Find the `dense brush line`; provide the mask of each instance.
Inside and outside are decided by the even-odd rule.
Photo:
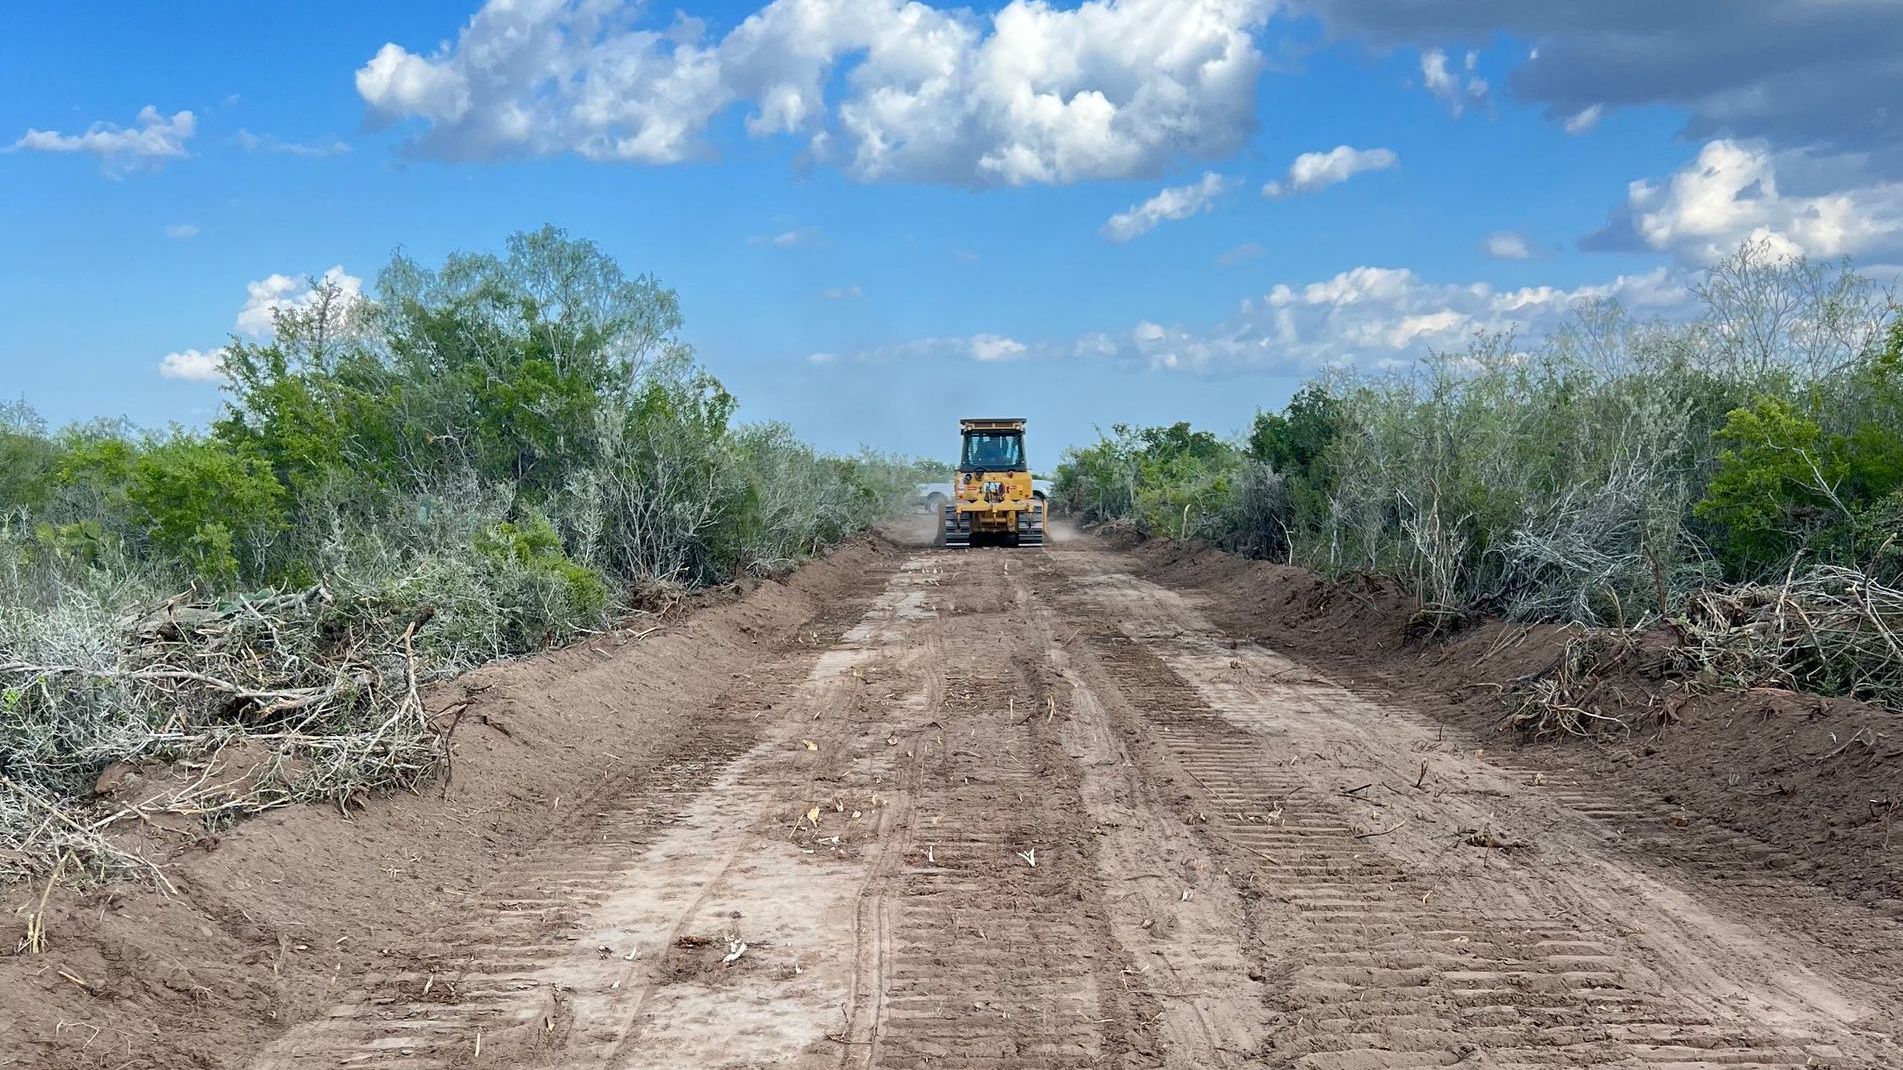
[[[503,254],[456,254],[435,270],[400,256],[381,274],[374,303],[319,283],[311,302],[280,313],[268,342],[233,341],[224,352],[227,406],[211,429],[146,433],[108,422],[49,431],[23,402],[0,407],[0,880],[48,871],[67,855],[94,872],[133,865],[105,836],[115,814],[74,817],[101,771],[116,762],[240,753],[259,767],[238,788],[183,784],[144,805],[200,815],[209,823],[288,800],[326,798],[346,807],[366,791],[419,784],[439,761],[439,727],[414,698],[421,683],[495,658],[536,650],[668,605],[685,588],[781,571],[900,507],[919,473],[895,458],[825,456],[779,425],[736,425],[733,399],[680,342],[678,301],[650,277],[630,277],[593,245],[548,229],[512,238]]]
[[[1779,584],[1822,568],[1848,569],[1895,588],[1903,574],[1903,327],[1892,294],[1845,266],[1820,266],[1754,245],[1708,271],[1695,287],[1704,313],[1688,323],[1640,322],[1609,302],[1582,306],[1568,328],[1534,346],[1503,336],[1480,336],[1464,350],[1437,355],[1404,375],[1333,374],[1307,385],[1282,412],[1261,412],[1246,436],[1232,440],[1189,427],[1117,428],[1094,445],[1068,453],[1056,479],[1060,502],[1089,521],[1135,526],[1140,532],[1211,540],[1231,549],[1338,574],[1367,571],[1405,579],[1431,619],[1451,619],[1480,610],[1520,619],[1634,627],[1684,614],[1689,595],[1722,585]],[[1857,677],[1903,683],[1903,654],[1875,641],[1866,649],[1892,663]]]

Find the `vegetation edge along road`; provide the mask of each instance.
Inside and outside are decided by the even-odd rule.
[[[235,817],[302,799],[350,808],[372,791],[418,788],[442,772],[444,721],[420,703],[419,688],[480,664],[569,642],[668,607],[690,589],[781,572],[899,508],[916,482],[944,471],[876,455],[829,457],[801,443],[786,426],[737,424],[734,398],[691,358],[676,297],[650,276],[630,276],[592,244],[548,228],[511,237],[502,253],[455,254],[434,269],[398,254],[380,276],[374,302],[317,279],[309,300],[279,311],[269,340],[233,339],[222,352],[227,404],[210,429],[144,433],[107,421],[50,432],[20,403],[0,412],[0,883],[61,873],[68,881],[153,872],[108,835],[127,814],[100,813],[89,803],[102,772],[132,763],[198,758],[248,740],[265,756],[244,788],[196,785],[141,803],[140,814],[188,814],[212,834]]]
[[[1753,243],[1706,272],[1694,287],[1705,311],[1687,323],[1648,322],[1609,302],[1583,306],[1569,328],[1530,346],[1510,336],[1483,335],[1405,375],[1329,374],[1300,390],[1283,412],[1261,412],[1245,436],[1235,441],[1190,426],[1116,427],[1095,444],[1071,451],[1056,473],[1056,500],[1084,521],[1209,542],[1247,555],[1307,566],[1328,577],[1368,574],[1395,577],[1413,597],[1423,631],[1452,632],[1481,617],[1642,630],[1660,623],[1684,638],[1689,672],[1708,688],[1770,687],[1863,698],[1903,712],[1903,316],[1889,291],[1845,265],[1817,265]],[[1529,712],[1528,728],[1541,732],[1624,732],[1628,726],[1568,713],[1576,688]],[[1579,649],[1587,662],[1610,652]]]

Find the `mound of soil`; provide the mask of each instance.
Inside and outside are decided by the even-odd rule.
[[[894,559],[891,543],[864,537],[785,579],[757,582],[668,617],[652,633],[616,632],[543,655],[472,672],[426,696],[431,711],[459,709],[450,777],[417,795],[373,798],[346,814],[333,807],[290,807],[217,831],[173,821],[141,828],[134,847],[162,866],[177,896],[123,882],[82,893],[58,887],[50,894],[44,953],[0,956],[0,1067],[226,1068],[245,1065],[259,1047],[291,1025],[333,1006],[368,971],[391,968],[390,947],[454,914],[501,863],[543,839],[598,795],[638,776],[740,715],[721,708],[721,696],[777,651],[820,644],[858,615]],[[15,950],[44,889],[16,887],[0,895],[1,954]],[[188,771],[142,768],[110,770],[100,789],[112,797],[148,797]],[[243,755],[227,751],[235,770]]]
[[[1675,636],[1663,631],[1644,636],[1635,655],[1606,670],[1597,682],[1594,703],[1634,725],[1631,732],[1595,740],[1529,741],[1507,727],[1505,694],[1519,681],[1553,670],[1580,629],[1489,620],[1468,622],[1452,635],[1423,636],[1414,599],[1390,578],[1358,576],[1331,582],[1303,568],[1242,558],[1207,546],[1157,539],[1131,551],[1156,582],[1205,594],[1211,619],[1228,631],[1323,666],[1341,680],[1390,691],[1397,699],[1480,733],[1493,733],[1518,761],[1580,769],[1643,786],[1679,812],[1672,821],[1708,820],[1807,861],[1813,881],[1854,900],[1903,911],[1903,725],[1896,715],[1868,703],[1764,688],[1736,692],[1695,687],[1667,668]]]

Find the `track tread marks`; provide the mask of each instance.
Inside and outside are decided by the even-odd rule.
[[[1282,992],[1286,1025],[1273,1041],[1281,1065],[1319,1070],[1452,1066],[1476,1049],[1486,1051],[1488,1067],[1601,1065],[1730,1067],[1803,1065],[1829,1048],[1808,1038],[1775,1035],[1742,1021],[1721,1023],[1675,1014],[1668,994],[1645,991],[1645,980],[1602,951],[1617,944],[1615,935],[1578,929],[1561,920],[1478,917],[1431,903],[1430,888],[1364,841],[1332,806],[1308,794],[1299,815],[1288,814],[1283,803],[1309,789],[1304,778],[1276,766],[1273,736],[1242,728],[1220,716],[1159,653],[1170,641],[1088,629],[1081,636],[1128,701],[1157,729],[1153,737],[1210,801],[1204,828],[1213,844],[1244,853],[1267,895],[1287,905],[1306,934],[1295,942],[1316,950],[1292,956]]]

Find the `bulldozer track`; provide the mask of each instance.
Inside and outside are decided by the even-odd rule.
[[[1295,950],[1282,992],[1285,1019],[1272,1045],[1277,1064],[1316,1068],[1436,1066],[1473,1055],[1492,1067],[1613,1065],[1753,1067],[1886,1064],[1897,1052],[1890,1044],[1822,1016],[1818,1030],[1766,1026],[1750,1011],[1727,1014],[1693,1002],[1659,975],[1617,926],[1584,924],[1534,895],[1503,909],[1461,901],[1374,844],[1400,827],[1365,825],[1340,804],[1339,778],[1290,758],[1287,718],[1249,686],[1237,686],[1252,655],[1272,664],[1270,679],[1290,668],[1269,652],[1228,643],[1199,629],[1193,614],[1170,613],[1168,592],[1150,591],[1157,616],[1104,614],[1104,600],[1084,596],[1076,602],[1087,616],[1126,624],[1089,631],[1087,642],[1118,689],[1158,732],[1162,750],[1201,790],[1210,841],[1256,871],[1272,897],[1290,907]],[[1638,846],[1625,841],[1639,828],[1660,836],[1668,826],[1637,806],[1561,779],[1549,786],[1542,777],[1537,791],[1596,829],[1600,843],[1629,854]],[[1745,888],[1793,893],[1784,876],[1803,869],[1798,861],[1723,831],[1678,838],[1680,862],[1734,873],[1740,856],[1766,866]],[[1295,701],[1336,716],[1353,699],[1310,676]],[[1391,708],[1380,716],[1409,723],[1422,738],[1445,738],[1445,730]],[[1349,734],[1357,727],[1345,717],[1328,731]]]
[[[1039,663],[1014,642],[1009,658],[970,643],[934,643],[936,697],[905,726],[910,829],[879,879],[878,943],[877,998],[856,1009],[861,1065],[896,1068],[1033,1066],[1057,1068],[1103,1066],[1124,1044],[1130,1023],[1118,1001],[1111,940],[1100,911],[1089,908],[1089,857],[1079,849],[1087,839],[1076,827],[1074,795],[1042,772],[1053,739],[1036,728],[1045,703]],[[969,622],[1016,640],[1033,624],[1022,588],[1012,588],[997,613]],[[951,563],[960,574],[980,575],[990,564]]]
[[[1383,1066],[1442,1066],[1446,1052],[1467,1046],[1486,1050],[1495,1065],[1587,1065],[1633,1058],[1662,1066],[1695,1059],[1741,1066],[1807,1066],[1815,1055],[1804,1043],[1752,1031],[1747,1022],[1725,1023],[1675,1012],[1604,951],[1617,937],[1546,918],[1483,917],[1433,906],[1432,889],[1383,856],[1334,808],[1291,805],[1312,786],[1304,778],[1275,771],[1260,740],[1183,701],[1186,685],[1140,646],[1115,642],[1102,651],[1105,664],[1139,696],[1170,695],[1176,708],[1152,709],[1151,718],[1170,729],[1169,750],[1206,789],[1219,842],[1259,859],[1278,897],[1294,908],[1301,944],[1338,950],[1315,953],[1291,973],[1286,989],[1288,1023],[1276,1046],[1291,1066],[1322,1068],[1367,1065],[1355,1058],[1380,1053]]]
[[[809,797],[811,777],[769,768],[787,743],[763,736],[757,711],[792,693],[796,705],[822,706],[836,700],[841,678],[869,653],[870,624],[891,615],[897,602],[890,588],[852,629],[833,627],[838,642],[818,651],[800,650],[760,669],[709,723],[649,770],[622,778],[595,799],[578,804],[575,825],[502,871],[470,902],[465,917],[399,951],[408,968],[370,976],[326,1016],[293,1030],[255,1061],[260,1070],[323,1066],[430,1067],[466,1065],[479,1057],[478,1036],[487,1036],[491,1053],[504,1038],[514,1038],[504,1065],[640,1066],[630,1049],[639,1044],[647,999],[667,981],[681,939],[746,848],[755,845],[760,818],[789,778]]]
[[[1060,542],[1052,550],[913,551],[870,580],[874,594],[740,682],[666,753],[577,804],[571,825],[497,871],[457,920],[418,937],[323,1016],[288,1030],[250,1064],[262,1070],[320,1067],[793,1067],[979,1070],[1257,1066],[1349,1070],[1442,1066],[1727,1068],[1903,1066],[1887,1031],[1903,1001],[1895,926],[1805,883],[1806,863],[1734,832],[1680,821],[1658,800],[1563,773],[1519,768],[1391,695],[1343,688],[1317,671],[1211,627],[1195,598],[1146,582],[1120,554]]]

